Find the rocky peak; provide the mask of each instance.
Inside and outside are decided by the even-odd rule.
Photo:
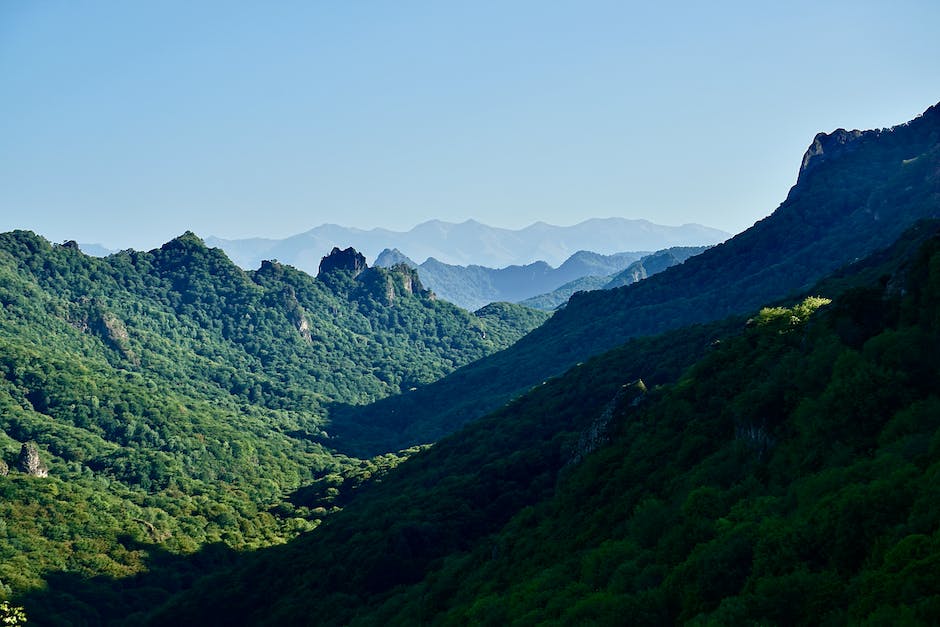
[[[23,472],[32,476],[39,477],[48,477],[48,468],[44,462],[40,458],[38,446],[35,442],[30,441],[22,444],[17,464],[19,469]]]
[[[825,133],[818,133],[804,155],[800,170],[800,176],[824,161],[838,156],[854,148],[853,142],[872,131],[865,132],[858,130],[847,131],[841,128],[829,134]]]
[[[329,255],[322,258],[319,267],[318,278],[335,271],[342,271],[351,272],[354,277],[359,275],[362,271],[368,268],[365,257],[360,253],[351,247],[344,250],[334,247]]]

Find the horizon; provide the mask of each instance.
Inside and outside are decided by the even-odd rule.
[[[656,226],[675,227],[698,226],[722,232],[730,237],[737,234],[705,224],[694,222],[689,222],[681,224],[666,224],[643,218],[633,218],[621,216],[598,216],[585,218],[569,224],[561,224],[538,220],[518,228],[506,227],[489,223],[473,218],[469,218],[460,221],[432,218],[418,223],[408,228],[399,229],[380,226],[368,228],[329,222],[320,224],[300,232],[283,237],[266,237],[226,238],[210,234],[205,237],[200,236],[203,240],[212,239],[226,241],[253,240],[279,241],[306,234],[321,228],[331,227],[368,233],[383,231],[395,234],[405,234],[430,224],[443,224],[449,226],[460,226],[472,223],[494,229],[517,232],[540,226],[556,228],[569,228],[596,221],[620,220],[630,222],[642,222]]]
[[[320,229],[332,228],[355,232],[365,235],[385,232],[391,236],[409,235],[423,226],[435,224],[457,227],[471,223],[488,229],[518,234],[535,227],[546,227],[554,229],[568,229],[592,223],[613,221],[642,224],[671,229],[698,227],[722,236],[721,240],[700,244],[711,246],[735,237],[738,233],[732,233],[697,223],[674,225],[659,224],[643,218],[624,218],[616,216],[587,218],[571,225],[550,224],[543,221],[535,222],[519,229],[507,229],[486,224],[471,218],[458,223],[437,219],[428,220],[403,231],[381,228],[363,229],[331,223],[326,223],[284,238],[253,237],[240,239],[228,239],[187,230],[147,249],[136,248],[112,249],[97,242],[78,241],[70,238],[62,241],[54,241],[40,233],[27,229],[55,245],[60,245],[71,241],[77,243],[84,254],[92,256],[107,256],[129,250],[146,252],[157,249],[170,242],[189,235],[196,237],[208,247],[222,249],[231,260],[245,269],[255,269],[238,263],[232,256],[234,251],[225,251],[225,245],[249,242],[279,244],[291,239],[311,234]],[[635,247],[622,250],[603,250],[605,246],[596,246],[597,250],[582,248],[565,255],[563,259],[534,259],[514,261],[508,264],[514,266],[535,263],[545,263],[554,268],[573,255],[580,253],[593,253],[607,256],[641,251]],[[344,244],[333,244],[341,249],[352,248],[366,256],[372,265],[383,251],[395,251],[404,254],[395,242],[389,242],[382,251],[376,252],[362,248],[355,243],[348,242]],[[477,265],[489,267],[484,263],[439,260],[432,256],[423,261],[432,259],[451,265]],[[652,253],[664,248],[656,245],[640,252]],[[322,255],[327,255],[330,250],[324,250]]]

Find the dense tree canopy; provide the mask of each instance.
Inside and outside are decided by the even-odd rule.
[[[940,239],[933,237],[923,247],[895,246],[893,258],[883,256],[823,284],[835,292],[761,309],[752,317],[636,341],[575,368],[412,458],[363,491],[345,510],[313,533],[275,552],[262,553],[222,577],[208,578],[154,615],[155,623],[214,619],[285,625],[315,615],[321,624],[578,624],[932,624],[940,622],[940,589],[935,568],[940,558],[940,513],[937,490],[940,467],[940,351]],[[671,384],[665,382],[691,358],[696,362]]]
[[[337,476],[351,488],[360,476],[381,473],[402,459],[393,453],[371,460],[352,459],[332,451],[328,411],[331,403],[361,404],[429,382],[461,365],[506,346],[543,321],[546,315],[517,306],[476,316],[433,298],[406,269],[369,269],[356,277],[342,272],[319,279],[270,261],[255,272],[242,272],[221,253],[189,233],[151,252],[126,251],[100,260],[84,255],[73,244],[53,245],[28,232],[0,234],[0,453],[8,475],[0,477],[0,598],[40,586],[47,572],[63,571],[92,575],[126,576],[142,570],[150,545],[183,554],[213,542],[241,549],[277,544],[313,527],[339,503],[333,498],[290,500],[291,491],[325,476]],[[16,456],[26,441],[34,441],[50,476],[33,478],[17,469]]]

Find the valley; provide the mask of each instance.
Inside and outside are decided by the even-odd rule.
[[[940,591],[934,569],[940,554],[938,395],[940,323],[940,112],[939,104],[912,121],[888,129],[818,134],[803,157],[797,181],[775,212],[740,234],[709,248],[619,247],[660,253],[580,257],[603,270],[597,289],[543,296],[539,303],[494,302],[469,311],[437,297],[421,277],[423,265],[392,255],[372,266],[355,248],[321,250],[315,273],[267,259],[248,271],[190,231],[150,252],[128,250],[97,259],[24,230],[0,234],[0,552],[0,597],[22,607],[34,624],[545,624],[703,624],[933,624],[940,620]],[[472,293],[473,277],[454,282]]]

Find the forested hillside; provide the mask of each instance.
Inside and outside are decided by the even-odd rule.
[[[914,228],[894,248],[813,287],[808,297],[707,326],[694,326],[654,338],[638,339],[576,367],[398,466],[379,482],[365,487],[348,507],[313,533],[277,550],[261,552],[230,572],[202,581],[154,615],[155,624],[220,620],[227,623],[292,624],[316,617],[317,624],[492,624],[556,622],[562,624],[884,624],[935,624],[940,619],[938,474],[940,470],[940,402],[935,384],[940,371],[940,223]]]
[[[940,401],[936,385],[940,372],[940,240],[935,239],[909,264],[885,281],[851,290],[835,301],[811,297],[792,307],[763,308],[742,335],[726,340],[673,385],[646,393],[627,386],[592,428],[610,442],[582,461],[563,468],[553,497],[519,512],[500,532],[434,566],[418,586],[383,599],[378,610],[355,617],[352,624],[404,624],[416,614],[443,624],[538,622],[657,625],[670,624],[936,624],[940,619],[940,583],[935,574],[940,555],[940,512],[937,489],[940,467]]]
[[[158,623],[378,624],[495,622],[636,623],[880,623],[892,617],[931,625],[940,619],[937,583],[937,378],[940,373],[940,245],[937,222],[914,223],[940,213],[940,110],[893,129],[817,136],[804,158],[797,184],[775,214],[723,244],[632,286],[577,295],[555,316],[502,303],[471,314],[432,297],[410,267],[368,268],[361,254],[336,249],[322,261],[317,278],[272,261],[246,273],[189,232],[157,250],[90,259],[71,242],[55,246],[26,231],[0,235],[0,517],[0,595],[22,603],[37,624]],[[433,447],[391,452],[440,439]]]
[[[331,452],[327,416],[329,403],[364,403],[432,381],[457,367],[508,345],[542,321],[546,314],[511,305],[473,315],[432,298],[409,269],[349,268],[326,260],[319,279],[273,262],[252,273],[242,271],[190,233],[150,252],[127,251],[102,259],[87,257],[74,244],[54,245],[26,231],[0,234],[0,527],[0,597],[34,589],[52,571],[126,576],[141,570],[152,545],[170,553],[188,553],[212,541],[243,549],[279,543],[315,526],[328,511],[313,503],[297,506],[287,499],[290,492],[323,476],[352,477],[380,471],[399,462],[395,454],[364,462]],[[30,466],[17,458],[27,442],[34,442],[40,461]]]
[[[843,130],[818,135],[805,155],[797,182],[777,211],[739,235],[661,273],[627,287],[578,294],[546,323],[508,350],[479,361],[409,396],[392,398],[363,408],[341,408],[334,428],[354,451],[386,450],[411,443],[432,441],[495,408],[514,396],[596,353],[615,347],[628,339],[750,311],[767,303],[801,291],[840,267],[890,244],[918,219],[940,216],[940,104],[910,122],[886,130],[847,132]]]

